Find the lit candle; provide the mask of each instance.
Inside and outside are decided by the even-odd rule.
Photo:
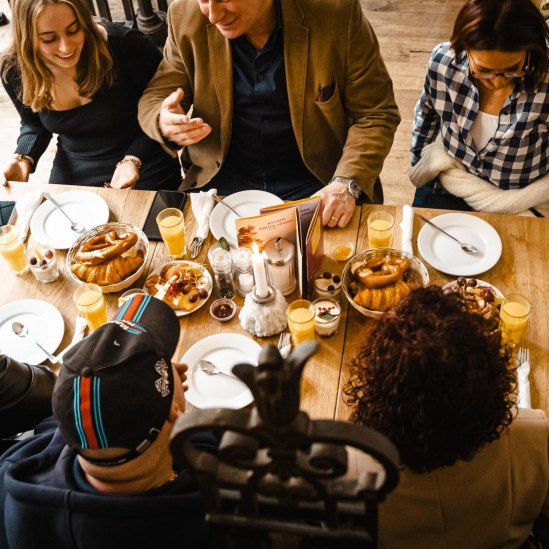
[[[265,264],[263,256],[259,252],[258,248],[255,242],[253,242],[252,245],[253,252],[252,257],[252,264],[256,287],[256,295],[260,298],[266,298],[269,292],[266,274]]]

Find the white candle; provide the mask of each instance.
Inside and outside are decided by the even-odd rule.
[[[256,293],[259,298],[265,298],[269,293],[264,259],[261,253],[260,255],[257,245],[254,241],[252,244],[253,253],[252,256],[252,266],[255,280],[256,288]]]

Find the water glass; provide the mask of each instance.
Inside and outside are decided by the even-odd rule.
[[[0,254],[7,262],[14,273],[18,275],[22,274],[28,270],[25,254],[25,250],[24,245],[19,235],[18,229],[13,225],[7,225],[0,227]]]
[[[394,217],[389,213],[382,211],[377,211],[369,215],[367,222],[368,230],[368,239],[370,248],[387,248],[391,247],[394,227]]]
[[[103,294],[101,289],[98,285],[90,283],[86,283],[79,286],[75,291],[73,295],[73,299],[81,315],[86,319],[88,326],[91,331],[96,330],[98,327],[107,322],[106,306]]]
[[[304,341],[310,340],[314,340],[315,328],[315,310],[313,304],[307,300],[295,300],[288,305],[287,310],[287,314],[288,326],[294,346]]]
[[[168,250],[169,255],[176,259],[182,258],[186,255],[185,232],[183,212],[179,209],[175,208],[168,208],[163,210],[157,215],[156,220],[163,240]]]

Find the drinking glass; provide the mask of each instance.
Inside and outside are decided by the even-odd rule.
[[[183,258],[186,254],[184,218],[183,213],[180,209],[174,208],[168,208],[163,210],[157,215],[156,220],[163,240],[168,250],[169,255],[176,259]]]
[[[7,225],[0,227],[0,254],[7,262],[14,273],[20,275],[27,271],[27,265],[24,245],[19,235],[18,229],[13,225]]]
[[[30,270],[39,282],[46,283],[55,281],[60,276],[55,249],[51,248],[35,247],[32,246],[27,249],[26,255],[26,259]]]
[[[289,330],[291,334],[292,342],[294,346],[304,341],[310,340],[314,340],[315,326],[315,309],[312,303],[307,300],[295,300],[288,305],[287,310],[287,317]]]
[[[86,319],[88,326],[91,331],[96,330],[98,327],[107,322],[106,306],[102,291],[98,285],[90,283],[86,283],[79,286],[75,291],[73,295],[73,299],[81,315]]]
[[[531,307],[530,302],[524,297],[518,294],[511,294],[504,297],[500,309],[500,318],[502,326],[503,335],[517,345],[519,344],[523,333],[528,323]]]
[[[369,248],[387,248],[391,247],[394,227],[394,218],[391,214],[381,211],[371,213],[367,220]]]

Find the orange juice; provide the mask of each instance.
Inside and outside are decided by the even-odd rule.
[[[90,330],[96,330],[98,327],[107,322],[106,308],[104,298],[101,289],[97,286],[93,284],[84,284],[75,291],[73,298],[81,315],[86,319],[88,326]]]
[[[503,325],[503,329],[511,340],[518,344],[519,343],[523,332],[527,325],[530,310],[530,306],[526,299],[521,296],[516,295],[506,296],[502,303],[500,311],[500,318]]]
[[[27,269],[24,244],[19,237],[17,228],[11,225],[7,225],[0,228],[0,254],[8,263],[12,271],[16,274],[23,274]]]
[[[369,246],[372,248],[383,248],[390,247],[392,238],[392,232],[393,224],[384,219],[377,219],[370,222],[368,226],[368,232]]]
[[[185,238],[185,232],[183,215],[181,211],[174,208],[170,208],[159,213],[157,217],[157,223],[163,240],[168,250],[169,255],[175,258],[179,258],[184,257],[186,253]]]
[[[315,331],[314,314],[315,314],[314,309],[309,301],[305,300],[298,300],[291,303],[288,307],[287,315],[288,321],[288,325],[291,335],[293,345],[296,345],[304,341],[313,340]]]

